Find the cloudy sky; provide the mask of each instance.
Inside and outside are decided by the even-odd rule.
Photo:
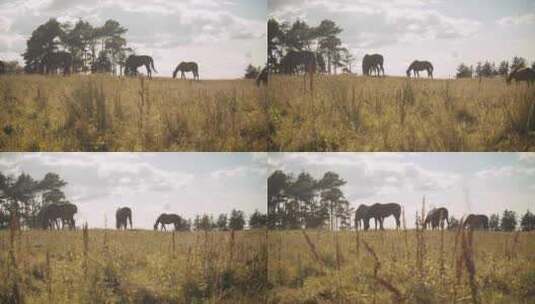
[[[198,61],[201,78],[238,78],[243,76],[245,68],[250,62],[257,66],[265,64],[266,58],[266,26],[267,4],[265,0],[98,0],[91,1],[83,0],[0,0],[0,59],[5,60],[18,60],[22,62],[21,54],[25,51],[26,42],[33,30],[54,16],[63,22],[68,21],[75,23],[80,17],[96,26],[101,26],[107,19],[114,19],[129,30],[125,36],[129,45],[139,54],[146,54],[154,57],[159,76],[170,76],[179,61]]]
[[[90,227],[104,227],[106,218],[108,227],[113,227],[115,220],[115,210],[120,206],[130,206],[133,210],[134,226],[138,228],[151,228],[157,216],[162,212],[175,213],[190,218],[203,213],[217,215],[221,213],[229,213],[233,208],[243,210],[248,216],[256,209],[266,213],[266,187],[267,171],[265,166],[266,155],[262,153],[0,153],[0,173],[17,175],[22,172],[28,173],[37,179],[42,179],[47,172],[57,172],[68,184],[64,189],[68,199],[78,206],[77,222],[82,223],[87,221]]]
[[[317,25],[324,19],[331,19],[343,28],[342,40],[358,59],[355,65],[357,73],[361,73],[361,59],[364,54],[377,52],[385,55],[385,73],[392,75],[404,75],[407,67],[413,59],[429,60],[435,65],[435,77],[451,77],[455,75],[456,67],[462,62],[475,65],[478,61],[490,60],[498,62],[504,59],[510,59],[515,55],[522,56],[531,61],[535,60],[535,1],[529,0],[378,0],[269,0],[268,10],[270,15],[281,21],[305,20],[310,25]]]
[[[348,183],[342,189],[355,209],[361,203],[369,204],[377,202],[397,202],[404,206],[408,226],[413,226],[416,211],[421,210],[423,197],[426,196],[426,209],[445,205],[457,219],[468,213],[502,213],[505,208],[524,214],[528,208],[535,211],[535,153],[526,154],[516,153],[282,153],[269,155],[270,172],[279,169],[297,175],[302,172],[308,172],[318,179],[327,171],[335,171]],[[389,226],[395,224],[394,219],[386,220]]]

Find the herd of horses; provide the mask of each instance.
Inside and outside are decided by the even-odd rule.
[[[355,213],[355,227],[357,230],[362,228],[367,231],[370,227],[369,222],[373,217],[375,224],[375,230],[378,229],[377,225],[379,222],[379,229],[384,230],[384,219],[391,216],[394,217],[396,224],[396,228],[399,229],[401,224],[400,220],[401,214],[401,206],[396,203],[376,203],[369,206],[362,203],[357,209]],[[449,218],[449,214],[447,208],[442,207],[438,208],[434,208],[429,211],[421,224],[423,229],[427,229],[429,225],[433,230],[440,228],[442,229],[450,227]],[[478,214],[471,214],[461,221],[462,228],[474,230],[479,229],[488,230],[489,226],[489,219],[486,215]]]
[[[317,67],[319,60],[318,55],[313,52],[304,50],[306,51],[289,51],[286,55],[281,58],[279,72],[283,74],[297,74],[304,72],[304,76],[308,75],[312,78],[313,74],[317,72]],[[380,54],[366,54],[362,60],[362,74],[365,76],[385,76],[384,65],[384,57]],[[434,67],[430,61],[422,60],[415,60],[407,67],[406,74],[408,78],[412,77],[419,78],[421,70],[427,72],[427,77],[433,79],[433,75]],[[508,75],[506,79],[508,85],[513,80],[518,81],[526,81],[530,86],[535,80],[535,71],[531,68],[527,67],[525,68],[519,68],[512,71]],[[351,73],[346,67],[343,71]]]
[[[298,51],[291,50],[284,56],[280,59],[279,73],[292,75],[304,72],[304,76],[309,75],[311,86],[313,75],[318,71],[317,67],[319,62],[323,60],[320,55],[313,52],[304,50]],[[42,58],[38,66],[38,72],[42,74],[51,74],[61,70],[64,76],[70,74],[72,70],[73,61],[73,57],[69,52],[63,51],[49,52]],[[152,57],[147,55],[130,55],[126,60],[124,64],[124,76],[138,76],[138,68],[144,66],[146,70],[148,78],[152,80],[152,72],[157,73],[154,65],[154,61]],[[385,77],[384,62],[384,57],[380,54],[367,54],[363,57],[362,64],[362,74],[365,76],[381,76]],[[506,78],[507,85],[513,80],[517,82],[525,81],[530,85],[535,82],[535,71],[530,67],[514,69]],[[427,61],[414,60],[409,66],[406,72],[407,77],[420,77],[420,71],[426,71],[428,78],[433,78],[433,74],[434,68],[431,62]],[[186,79],[186,73],[191,72],[194,80],[199,80],[199,65],[195,62],[189,62],[183,61],[178,64],[172,75],[174,79],[180,71],[181,75],[181,79]],[[266,65],[259,73],[256,79],[257,86],[268,83],[269,70]],[[0,60],[0,74],[6,73],[6,64]],[[350,70],[344,69],[347,73]]]
[[[361,204],[357,209],[355,213],[355,228],[367,230],[371,227],[369,223],[373,217],[375,224],[375,230],[379,229],[384,231],[384,220],[390,216],[394,217],[397,230],[401,225],[401,217],[402,209],[400,205],[396,203],[376,203],[372,205]],[[70,229],[75,229],[75,223],[74,216],[77,212],[77,206],[69,203],[61,205],[57,204],[48,205],[42,208],[38,215],[42,229],[63,229],[66,227]],[[427,229],[429,225],[433,230],[440,228],[442,229],[450,227],[449,218],[449,213],[446,207],[432,208],[421,222],[422,228]],[[163,213],[158,216],[154,225],[154,230],[167,230],[166,225],[173,225],[176,230],[180,230],[184,223],[184,219],[178,215],[173,213]],[[462,228],[475,230],[480,229],[487,230],[489,227],[489,219],[486,215],[478,214],[471,214],[461,221]],[[132,219],[132,210],[128,207],[121,207],[116,210],[116,228],[119,230],[127,230],[129,225],[133,230]]]
[[[41,208],[37,216],[40,228],[54,230],[54,229],[58,230],[67,228],[73,230],[76,228],[75,223],[74,216],[77,212],[77,208],[75,204],[51,204]],[[176,214],[172,214],[162,213],[157,219],[154,225],[154,230],[167,230],[166,225],[173,225],[176,231],[184,224],[184,219]],[[132,218],[132,210],[128,207],[121,207],[116,210],[116,229],[120,230],[133,229]]]

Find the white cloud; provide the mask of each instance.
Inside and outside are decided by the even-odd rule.
[[[525,13],[527,14],[523,14],[514,16],[507,16],[499,19],[497,22],[500,26],[511,26],[524,25],[528,25],[535,24],[535,13]]]

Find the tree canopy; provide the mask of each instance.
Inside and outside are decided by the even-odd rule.
[[[31,36],[27,41],[27,47],[23,55],[25,62],[25,72],[39,72],[41,59],[48,53],[61,50],[68,51],[73,57],[73,72],[86,72],[90,70],[93,72],[106,72],[116,74],[121,74],[124,63],[127,54],[132,52],[132,49],[128,48],[126,39],[122,36],[128,31],[115,20],[107,20],[101,27],[95,27],[88,22],[80,19],[73,25],[67,22],[61,23],[54,18],[52,18],[33,31]]]

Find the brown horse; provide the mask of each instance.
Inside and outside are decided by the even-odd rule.
[[[413,71],[415,77],[420,77],[419,75],[419,71],[421,71],[426,70],[429,78],[433,79],[433,71],[434,69],[432,64],[428,61],[420,61],[416,60],[411,63],[406,72],[408,78],[412,77],[411,76],[411,71]]]
[[[313,76],[317,70],[317,57],[314,52],[308,51],[289,51],[281,60],[280,64],[282,73],[291,75],[296,74],[302,69],[304,70],[304,77],[303,79],[306,87],[306,75],[309,74],[310,89],[313,90]]]
[[[156,74],[157,72],[154,66],[154,62],[152,56],[142,55],[130,55],[125,62],[124,72],[126,76],[137,76],[137,68],[141,66],[145,66],[147,73],[149,79],[152,79],[152,75],[151,68]]]
[[[0,61],[0,75],[5,74],[6,72],[6,66],[4,62],[2,61]]]
[[[162,213],[157,219],[154,225],[154,230],[158,230],[158,225],[161,225],[160,230],[165,230],[166,232],[166,225],[170,224],[174,224],[175,230],[179,230],[182,220],[182,219],[179,215],[175,214],[170,214]]]
[[[361,221],[362,221],[362,225],[365,230],[368,230],[369,226],[369,221],[366,220],[367,216],[370,206],[364,205],[366,204],[360,204],[355,213],[355,228],[356,230],[360,229],[361,225]]]
[[[66,226],[73,230],[75,229],[75,223],[74,216],[77,212],[77,206],[69,203],[67,204],[51,204],[40,209],[38,216],[41,222],[41,227],[44,229],[53,229],[55,228],[60,229],[59,221],[61,222],[62,230]]]
[[[535,80],[535,72],[533,69],[529,68],[521,68],[513,71],[509,74],[506,80],[507,84],[509,85],[513,79],[518,83],[518,82],[522,81],[526,81],[529,87]]]
[[[73,61],[73,57],[69,52],[63,51],[53,52],[48,53],[42,58],[40,68],[42,74],[49,74],[54,73],[61,68],[64,76],[70,74],[72,66]]]
[[[463,224],[463,228],[466,229],[474,230],[479,229],[488,230],[489,226],[489,219],[486,215],[478,214],[470,214],[465,220]]]
[[[363,57],[362,64],[362,71],[363,75],[368,76],[370,76],[370,71],[372,72],[376,71],[376,76],[380,76],[380,72],[382,72],[382,76],[384,77],[384,67],[383,69],[384,60],[383,56],[379,54],[367,54]]]
[[[176,78],[176,76],[179,70],[181,73],[181,79],[186,79],[185,72],[192,72],[193,76],[194,76],[194,80],[199,80],[198,65],[196,62],[181,62],[176,68],[173,73],[173,78]]]
[[[433,230],[440,227],[440,228],[444,229],[444,220],[449,226],[448,215],[448,211],[446,208],[442,207],[440,208],[435,208],[429,211],[425,219],[424,224],[424,228],[427,229],[427,225],[430,223]]]
[[[375,220],[375,230],[377,230],[377,221],[379,221],[381,230],[384,230],[383,223],[385,218],[390,216],[394,216],[396,223],[396,228],[400,228],[400,224],[401,206],[396,203],[387,203],[383,204],[379,203],[376,203],[369,207],[367,212],[365,220],[368,223],[364,225],[369,227],[369,219],[373,217]]]
[[[123,229],[127,230],[128,222],[130,225],[130,229],[132,229],[132,212],[130,208],[126,207],[123,207],[116,210],[116,228],[120,230],[120,229],[125,228]]]
[[[260,72],[256,78],[256,84],[258,87],[262,84],[266,86],[267,86],[268,82],[268,78],[269,70],[267,66],[260,71]]]

